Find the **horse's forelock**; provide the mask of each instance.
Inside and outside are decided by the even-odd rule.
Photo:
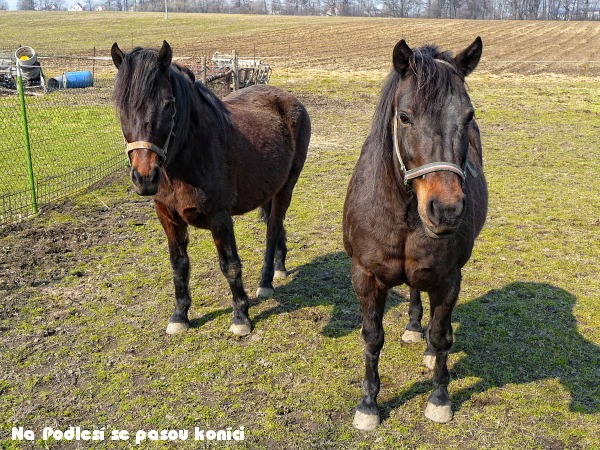
[[[158,67],[158,56],[156,51],[137,47],[130,52],[126,54],[124,59],[118,72],[115,84],[114,96],[117,107],[122,111],[132,108],[135,109],[139,108],[143,103],[147,103],[148,99],[157,98],[159,79],[161,73]]]
[[[413,105],[418,112],[430,113],[443,107],[447,98],[454,91],[456,83],[464,83],[464,79],[455,66],[452,56],[449,52],[440,52],[436,46],[426,46],[415,50],[409,61],[411,73],[413,77]],[[453,75],[460,75],[458,79]]]
[[[414,50],[409,62],[410,68],[410,76],[413,77],[412,102],[418,112],[430,113],[443,106],[448,96],[452,93],[456,83],[464,83],[464,79],[455,66],[451,52],[440,52],[436,46],[425,46]],[[392,122],[394,115],[395,104],[399,90],[403,88],[402,84],[404,80],[396,70],[392,69],[385,82],[378,105],[375,111],[371,133],[371,137],[375,143],[375,147],[383,150],[384,155],[392,152]],[[454,75],[459,75],[458,80]]]

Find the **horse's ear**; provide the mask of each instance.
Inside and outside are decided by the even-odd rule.
[[[479,62],[482,54],[483,46],[482,39],[478,36],[472,44],[454,58],[456,63],[457,68],[461,71],[461,73],[465,76],[469,75],[475,69]]]
[[[395,46],[393,52],[393,61],[394,69],[402,76],[404,76],[409,66],[409,60],[413,53],[412,49],[408,45],[405,40],[400,40]]]
[[[111,54],[113,62],[118,70],[123,60],[124,56],[124,54],[118,46],[116,42],[112,45],[111,50]]]
[[[164,67],[162,68],[167,68],[171,65],[172,59],[172,50],[170,46],[166,40],[164,40],[161,49],[159,50],[158,59],[159,63]]]

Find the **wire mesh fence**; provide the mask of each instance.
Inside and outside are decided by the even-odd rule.
[[[36,204],[41,206],[86,188],[127,164],[127,158],[123,150],[123,140],[112,100],[112,95],[116,70],[109,56],[96,56],[93,50],[89,55],[65,56],[35,55],[36,63],[30,73],[23,71],[24,99],[28,140],[26,145],[24,125],[17,80],[16,62],[18,56],[15,50],[0,49],[0,226],[16,222],[35,214]],[[178,62],[191,68],[199,80],[208,78],[210,88],[219,96],[225,96],[232,88],[232,77],[227,76],[228,68],[206,66],[206,59],[199,53],[187,48],[188,55],[199,55],[182,57]],[[33,181],[28,169],[27,146],[30,150]]]
[[[122,139],[112,103],[112,87],[114,83],[115,70],[111,61],[86,57],[55,57],[34,55],[37,63],[32,71],[27,68],[23,71],[23,84],[25,113],[24,117],[17,86],[15,50],[0,50],[0,179],[0,224],[12,223],[34,214],[36,202],[42,205],[87,187],[127,164],[127,160],[122,151]],[[27,167],[25,130],[28,135],[32,161],[33,185]]]

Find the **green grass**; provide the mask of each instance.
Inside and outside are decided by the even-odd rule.
[[[0,267],[16,284],[2,287],[5,296],[0,350],[8,368],[0,377],[0,440],[9,449],[11,426],[23,426],[40,433],[43,426],[142,430],[245,427],[245,441],[230,445],[236,448],[594,448],[600,441],[600,393],[598,388],[600,337],[598,242],[598,108],[588,101],[600,87],[596,79],[537,78],[472,75],[470,89],[483,137],[486,174],[490,190],[490,209],[487,223],[464,273],[463,293],[454,313],[455,343],[450,361],[455,419],[448,425],[432,424],[422,414],[431,389],[430,374],[419,364],[424,345],[402,346],[399,338],[407,319],[406,288],[397,288],[389,297],[385,319],[386,341],[381,361],[382,390],[379,397],[384,422],[376,432],[363,434],[350,427],[354,408],[360,397],[363,372],[360,311],[350,285],[349,264],[341,242],[341,212],[347,182],[367,131],[383,72],[332,79],[295,73],[275,77],[274,83],[293,91],[306,103],[314,121],[310,153],[287,218],[290,278],[277,284],[275,299],[253,300],[250,313],[256,329],[243,340],[229,335],[230,294],[219,270],[210,235],[204,231],[191,232],[193,327],[184,335],[168,336],[164,333],[174,298],[165,239],[148,201],[133,194],[124,173],[103,187],[77,197],[0,237]],[[253,213],[235,221],[246,288],[251,294],[258,284],[265,229]],[[29,259],[19,249],[26,241],[31,244]],[[106,440],[105,448],[126,447]],[[196,448],[198,443],[186,441],[182,448]],[[55,449],[60,444],[38,443]]]
[[[95,87],[90,89],[77,89],[50,92],[40,96],[26,96],[26,110],[30,151],[38,205],[43,205],[81,190],[126,164],[126,158],[122,150],[122,140],[114,108],[110,101],[112,87]],[[0,96],[0,165],[2,208],[0,215],[0,224],[15,222],[32,213],[30,186],[19,99],[16,95]]]
[[[457,22],[286,18],[179,15],[167,22],[159,15],[112,15],[24,14],[0,13],[2,31],[45,52],[57,43],[66,53],[97,45],[106,51],[112,42],[155,45],[165,37],[178,49],[197,41],[208,50],[256,50],[274,57],[273,83],[296,93],[306,104],[314,122],[310,153],[287,217],[290,278],[277,283],[274,299],[252,301],[250,313],[255,329],[243,340],[230,335],[231,298],[208,231],[191,231],[192,328],[184,335],[168,336],[164,333],[173,303],[173,289],[165,239],[149,201],[134,194],[124,170],[96,189],[46,207],[36,219],[0,230],[0,445],[4,448],[27,447],[11,440],[12,426],[35,430],[34,448],[76,447],[40,440],[42,427],[106,429],[106,441],[91,448],[135,448],[135,442],[110,442],[111,430],[214,429],[245,427],[245,440],[222,447],[257,449],[524,448],[598,448],[600,440],[600,335],[599,232],[600,228],[598,129],[598,78],[493,74],[493,58],[514,59],[515,42],[527,42],[534,54],[559,39],[563,50],[580,42],[568,32],[583,29],[593,37],[598,24],[564,24],[459,22],[466,36],[481,32],[486,44],[482,69],[470,77],[469,86],[482,132],[486,175],[490,192],[489,218],[464,273],[463,289],[453,317],[455,345],[449,357],[454,420],[445,426],[431,423],[422,415],[432,386],[429,373],[420,365],[424,345],[404,346],[399,341],[407,319],[406,287],[397,288],[389,295],[385,319],[386,342],[380,363],[382,426],[373,433],[359,433],[350,424],[360,396],[363,371],[360,310],[350,284],[349,263],[341,241],[341,210],[349,177],[369,127],[393,42],[402,36],[418,42],[435,40],[456,50],[469,39],[446,30],[458,28]],[[234,221],[246,288],[252,296],[259,280],[265,228],[253,213]],[[68,21],[79,20],[95,33],[76,34]],[[181,448],[214,448],[205,443],[186,441]],[[592,44],[577,54],[594,59]],[[564,53],[547,51],[548,58],[564,58]],[[16,17],[25,17],[30,27],[20,27]],[[530,30],[541,40],[523,40]],[[325,36],[353,37],[334,42]],[[44,120],[52,124],[56,115],[47,113]],[[56,134],[51,139],[80,139]],[[78,35],[80,47],[71,42]]]

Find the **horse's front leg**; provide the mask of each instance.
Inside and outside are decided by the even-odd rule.
[[[353,425],[357,429],[367,431],[375,429],[380,424],[380,416],[376,398],[380,389],[380,379],[378,371],[380,352],[384,343],[384,331],[382,322],[384,312],[387,289],[381,286],[371,271],[362,266],[358,262],[352,261],[352,281],[354,289],[360,302],[363,317],[362,328],[362,335],[365,345],[364,353],[365,359],[365,376],[363,384],[363,396],[356,410]]]
[[[224,213],[215,216],[211,222],[211,231],[213,238],[219,257],[221,270],[228,281],[233,297],[233,311],[232,324],[229,331],[236,335],[243,336],[247,335],[251,332],[252,326],[248,313],[249,307],[249,300],[243,286],[242,277],[242,265],[237,250],[232,219],[229,214]]]
[[[188,225],[177,216],[171,214],[163,207],[157,204],[156,207],[157,215],[167,237],[175,291],[175,307],[166,330],[167,334],[175,334],[187,330],[190,325],[188,317],[188,311],[191,305],[191,299],[189,289],[189,284],[190,264],[187,251],[188,241]]]
[[[447,366],[447,357],[453,343],[453,331],[451,323],[452,311],[456,303],[460,289],[461,279],[460,271],[439,286],[429,292],[431,311],[431,318],[427,329],[428,339],[428,352],[431,347],[435,353],[435,360],[433,378],[434,392],[430,395],[425,412],[425,416],[434,422],[443,423],[449,422],[453,417],[452,407],[448,391],[450,376]]]

